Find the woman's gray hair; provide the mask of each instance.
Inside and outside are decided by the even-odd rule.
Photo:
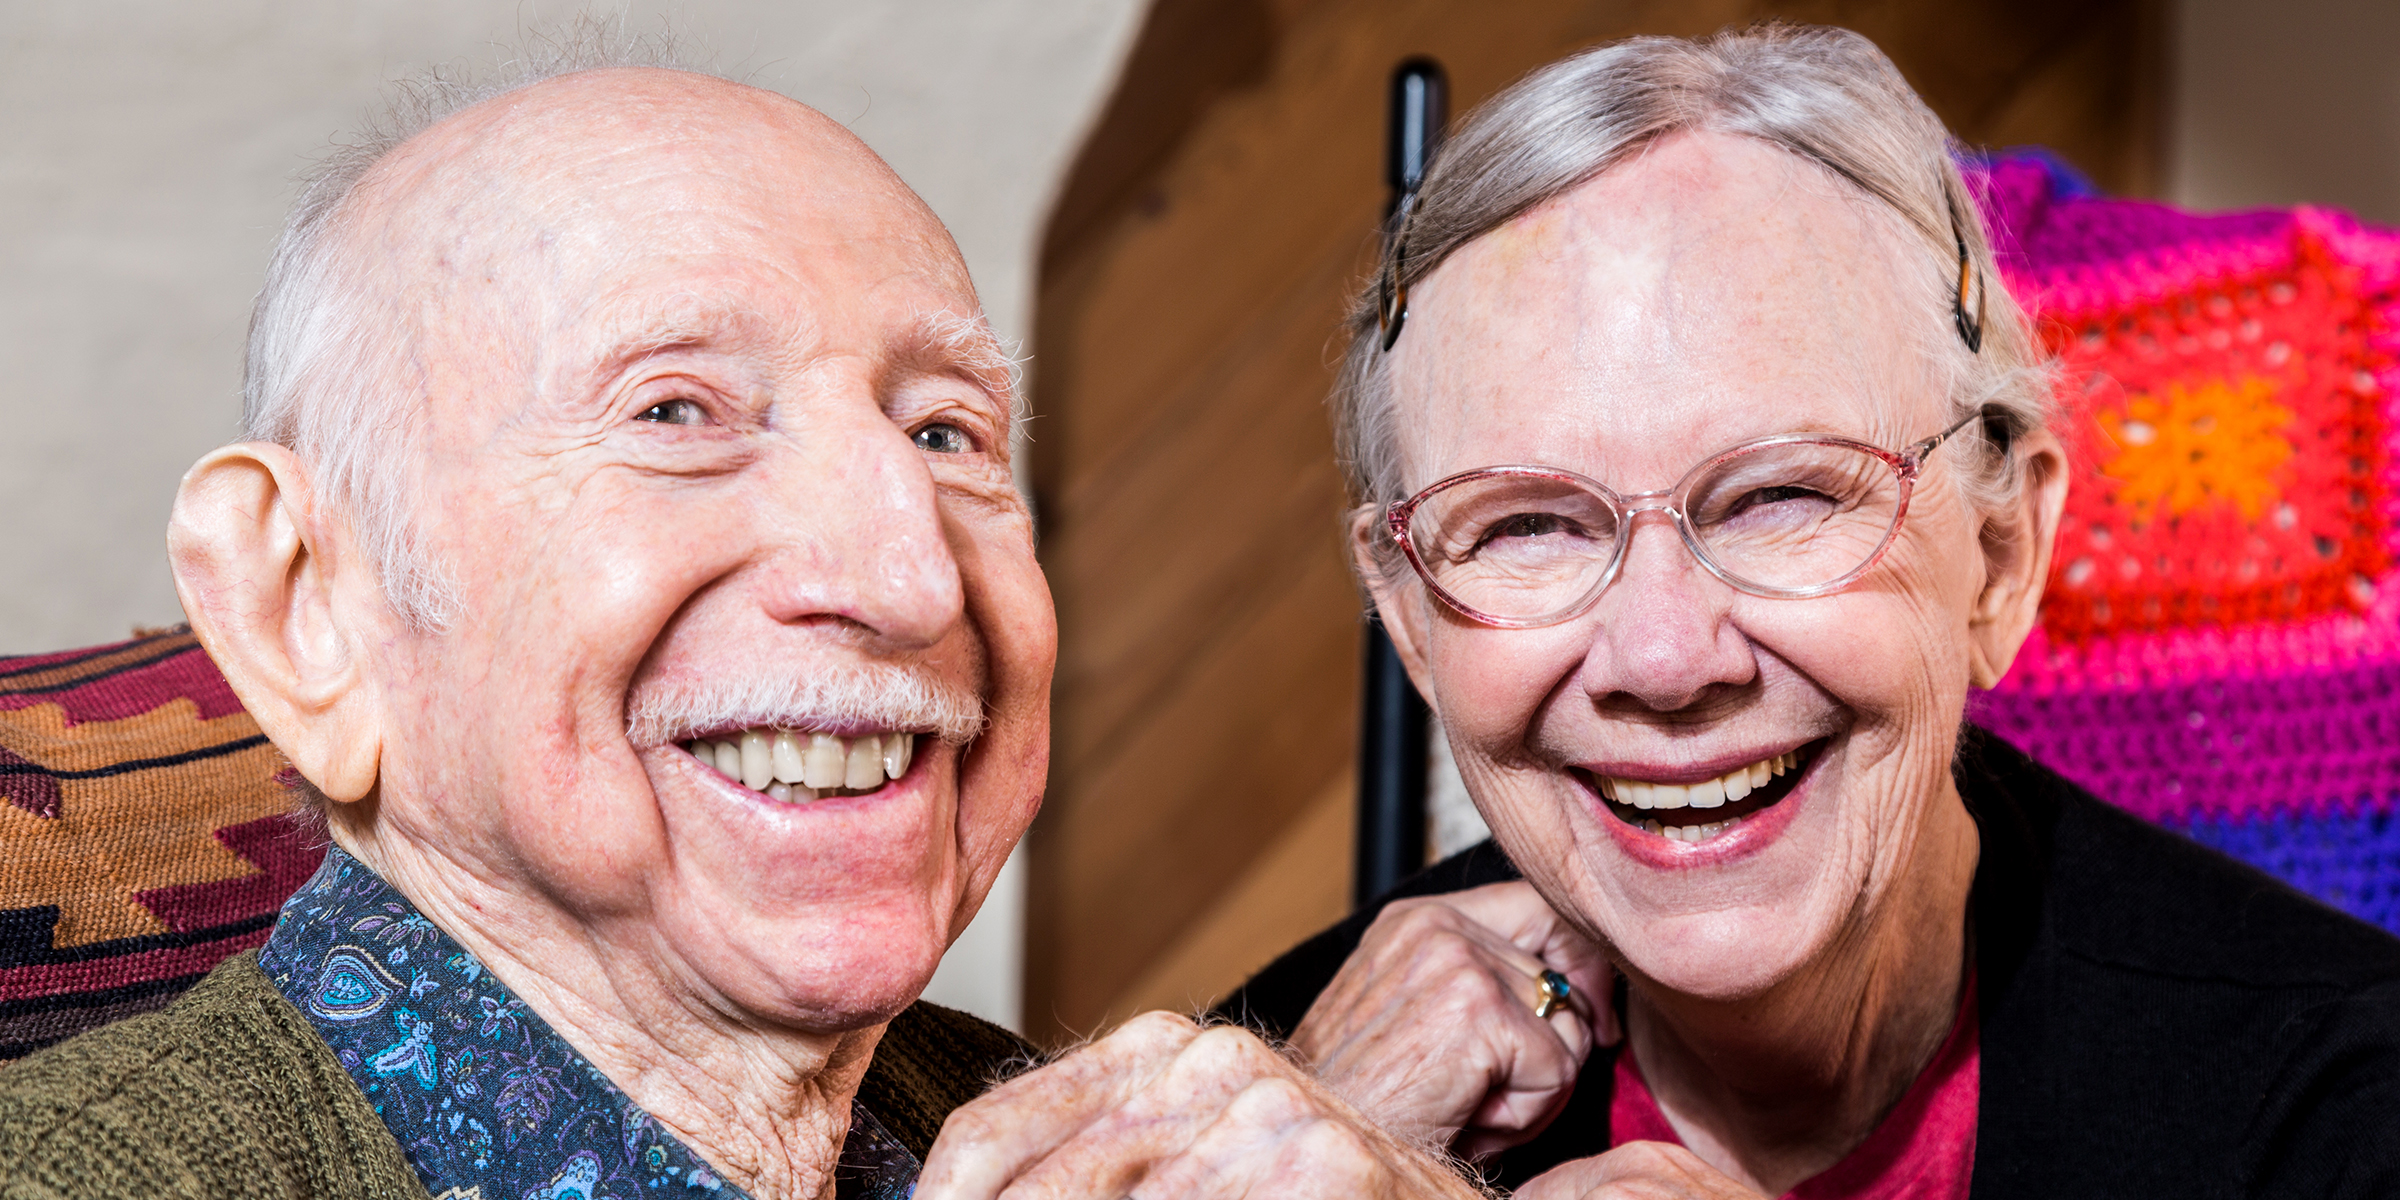
[[[249,331],[243,387],[245,438],[282,444],[308,466],[320,505],[349,526],[395,613],[413,629],[440,632],[454,619],[459,601],[449,573],[414,538],[410,475],[421,464],[423,388],[407,378],[406,331],[376,307],[362,264],[344,252],[353,199],[370,172],[400,145],[450,116],[504,93],[564,75],[612,67],[654,67],[716,74],[689,62],[672,34],[628,35],[619,24],[588,17],[528,40],[527,48],[484,75],[442,66],[396,85],[386,105],[353,140],[336,146],[302,178],[299,196],[287,217],[255,305]]]
[[[1379,508],[1406,497],[1396,407],[1378,329],[1378,284],[1389,271],[1404,291],[1466,244],[1681,131],[1711,131],[1755,137],[1814,163],[1896,213],[1926,249],[1921,342],[1938,378],[1945,379],[1954,420],[1982,410],[1971,469],[1960,472],[1968,499],[1990,513],[2009,505],[2020,483],[2004,443],[2043,425],[2050,384],[2044,356],[2025,315],[1999,284],[1989,240],[1941,123],[1870,40],[1847,30],[1768,23],[1696,40],[1643,36],[1596,48],[1537,70],[1479,107],[1435,156],[1405,224],[1347,318],[1350,339],[1333,396],[1339,451],[1356,501]],[[1981,353],[1970,350],[1952,324],[1961,237],[1986,293]],[[1404,570],[1396,553],[1389,553],[1386,570]]]

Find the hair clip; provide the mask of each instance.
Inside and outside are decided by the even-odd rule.
[[[1413,211],[1416,194],[1413,190],[1403,196],[1395,215],[1393,248],[1378,285],[1378,323],[1381,351],[1388,352],[1396,342],[1407,316],[1407,290],[1399,280],[1400,265],[1405,256],[1407,225]]]
[[[1985,324],[1985,307],[1988,291],[1982,284],[1979,273],[1974,269],[1953,208],[1954,235],[1959,253],[1959,275],[1954,307],[1954,320],[1957,331],[1971,353],[1980,353]],[[1975,284],[1976,314],[1971,320],[1967,314],[1966,302],[1971,280]]]

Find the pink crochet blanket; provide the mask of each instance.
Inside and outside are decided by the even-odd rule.
[[[2400,578],[2394,575],[2400,400],[2400,235],[2311,206],[2200,216],[2159,204],[2102,198],[2051,159],[2032,153],[2000,158],[1973,172],[2011,290],[2029,306],[2062,366],[2056,414],[2075,472],[2040,628],[2000,687],[1976,698],[1974,718],[2114,803],[2248,860],[2353,913],[2400,931]]]

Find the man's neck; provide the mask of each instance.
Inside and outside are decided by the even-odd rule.
[[[650,954],[610,944],[608,932],[569,920],[543,897],[496,890],[476,872],[399,839],[380,838],[335,821],[331,838],[416,905],[632,1100],[725,1178],[761,1200],[829,1200],[856,1093],[885,1026],[879,1024],[840,1035],[818,1035],[737,1020],[732,1005],[712,1002],[650,968]]]
[[[1779,1195],[1836,1163],[1865,1140],[1938,1052],[1959,1014],[1968,950],[1966,911],[1978,852],[1974,823],[1953,794],[1931,806],[1906,878],[1863,930],[1835,940],[1821,957],[1760,996],[1722,1003],[1638,985],[1631,993],[1627,1042],[1661,1110],[1690,1150],[1767,1195]]]

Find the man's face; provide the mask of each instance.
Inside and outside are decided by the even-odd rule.
[[[707,1004],[827,1031],[872,1023],[915,998],[1034,814],[1043,780],[1055,629],[1024,506],[1010,479],[1006,379],[955,335],[980,312],[961,263],[941,226],[870,153],[820,116],[762,92],[669,72],[613,71],[570,76],[461,114],[380,167],[373,195],[407,197],[360,233],[413,340],[427,423],[416,527],[429,558],[446,567],[462,603],[446,632],[394,635],[384,679],[386,727],[375,836],[402,839],[539,911],[559,912],[611,962],[643,963]],[[914,754],[897,778],[836,789],[763,792],[693,756],[694,744],[780,729],[888,748],[905,736]],[[936,736],[946,719],[957,736],[981,714],[989,723],[969,745]],[[502,941],[515,918],[497,910],[477,916]]]

